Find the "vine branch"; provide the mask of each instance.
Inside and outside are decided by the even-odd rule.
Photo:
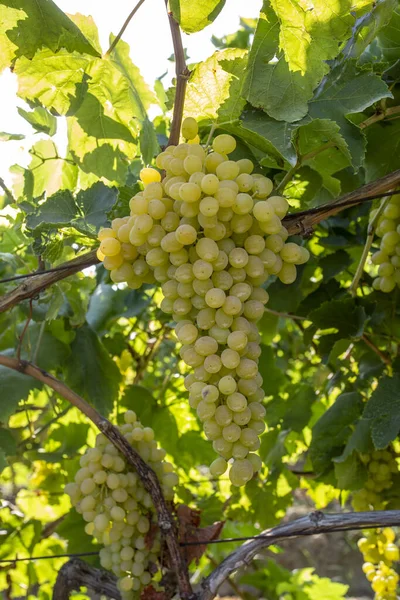
[[[180,29],[179,25],[168,7],[168,0],[165,0],[174,49],[176,72],[176,88],[172,120],[169,139],[167,146],[179,144],[179,139],[183,113],[186,87],[190,72],[186,64]]]
[[[53,591],[53,600],[69,600],[72,591],[80,591],[81,587],[85,587],[99,595],[103,595],[116,600],[121,600],[121,596],[116,585],[116,579],[111,573],[91,566],[78,558],[74,558],[64,564],[59,571]]]
[[[216,595],[219,587],[229,576],[240,568],[248,566],[258,553],[283,539],[326,533],[400,525],[400,510],[364,512],[337,514],[325,514],[320,511],[316,511],[305,517],[286,523],[265,531],[253,540],[245,543],[225,558],[220,564],[201,584],[202,590],[198,596],[198,600],[212,600]]]
[[[114,425],[101,415],[81,397],[72,390],[65,384],[37,366],[27,361],[20,360],[8,356],[0,355],[0,364],[16,371],[32,377],[48,386],[77,408],[94,423],[97,427],[124,456],[129,464],[137,471],[145,488],[151,497],[157,513],[160,530],[165,537],[170,556],[172,567],[176,575],[181,599],[188,600],[194,598],[189,579],[187,568],[180,553],[176,527],[165,501],[157,476],[141,457],[130,445],[124,437]]]
[[[106,53],[105,52],[104,58],[109,57],[112,52],[118,43],[129,24],[133,17],[144,2],[146,0],[139,0],[139,1],[128,16],[116,37],[114,39]]]
[[[325,219],[349,207],[387,195],[386,193],[400,185],[400,169],[372,182],[367,184],[345,195],[330,203],[325,204],[318,207],[288,215],[284,218],[283,223],[290,234],[304,235],[312,232],[314,226]],[[24,300],[35,297],[42,291],[53,284],[65,278],[99,262],[96,256],[96,252],[92,251],[51,270],[41,273],[27,274],[31,280],[25,282],[10,292],[0,297],[0,313],[6,311]]]

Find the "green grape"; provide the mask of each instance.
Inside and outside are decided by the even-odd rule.
[[[215,137],[212,144],[214,151],[223,154],[230,154],[235,150],[236,146],[236,141],[234,137],[227,134],[222,134]]]
[[[183,137],[189,140],[193,140],[197,135],[198,133],[198,125],[196,121],[193,117],[187,117],[183,120],[182,125],[182,133]]]

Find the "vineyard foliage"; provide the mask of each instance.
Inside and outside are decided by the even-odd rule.
[[[399,285],[384,293],[372,285],[379,269],[367,257],[357,284],[351,287],[366,244],[371,209],[385,208],[379,199],[353,206],[321,222],[314,230],[290,238],[310,251],[310,261],[298,267],[298,279],[288,287],[271,275],[265,285],[270,298],[264,315],[257,325],[261,336],[260,370],[263,380],[266,431],[261,436],[262,469],[244,487],[234,488],[227,476],[212,477],[208,468],[216,456],[189,401],[183,378],[187,374],[169,316],[160,310],[162,295],[159,286],[144,284],[139,290],[111,282],[108,271],[94,259],[90,268],[59,281],[34,297],[0,313],[0,354],[31,361],[61,380],[113,422],[122,426],[125,410],[134,410],[144,427],[151,427],[179,478],[174,501],[200,510],[202,527],[224,520],[223,537],[251,536],[282,521],[296,498],[307,498],[318,510],[333,505],[346,510],[371,478],[366,457],[388,449],[393,457],[399,451],[400,411],[400,330]],[[197,119],[201,143],[206,144],[210,135],[229,134],[237,141],[231,160],[250,159],[289,202],[289,214],[314,208],[400,168],[400,7],[397,0],[315,0],[311,3],[286,0],[265,0],[258,19],[241,19],[238,30],[212,40],[217,51],[203,62],[191,64],[182,116]],[[21,283],[12,277],[54,267],[98,247],[97,233],[114,219],[129,215],[129,200],[143,188],[138,175],[168,143],[176,86],[164,90],[161,78],[151,89],[131,59],[129,46],[121,38],[109,54],[100,45],[96,24],[90,16],[64,14],[52,0],[0,0],[0,69],[11,69],[18,83],[18,95],[27,105],[18,112],[40,136],[30,149],[30,165],[12,165],[12,186],[0,181],[0,295],[4,295]],[[0,560],[23,556],[59,555],[100,550],[85,530],[85,521],[72,507],[63,487],[74,479],[82,455],[95,444],[96,428],[62,397],[32,378],[0,365]],[[251,586],[253,597],[310,599],[346,597],[347,586],[316,575],[311,569],[286,570],[270,557],[236,576],[236,586]],[[57,574],[66,557],[34,562],[5,563],[0,566],[0,589],[7,597],[50,598]],[[170,0],[170,11],[183,30],[193,35],[224,15],[224,0]],[[379,490],[366,507],[400,509],[400,473],[393,471],[390,486]],[[209,547],[199,563],[195,581],[206,575],[235,547],[232,543]],[[61,121],[67,125],[68,145],[62,152],[53,140]],[[23,139],[18,131],[0,132],[0,144]],[[378,251],[382,239],[374,237],[371,252]],[[87,562],[99,567],[99,556],[87,556]],[[149,108],[157,106],[157,117],[149,118]]]

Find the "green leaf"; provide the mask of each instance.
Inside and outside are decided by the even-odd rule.
[[[366,314],[364,308],[358,305],[354,299],[348,298],[347,299],[335,300],[323,303],[319,308],[310,313],[309,318],[313,321],[314,325],[320,329],[335,329],[338,335],[338,339],[342,337],[358,338],[362,335],[366,318]]]
[[[7,458],[13,456],[17,453],[17,444],[15,439],[10,430],[0,427],[0,473],[8,465]]]
[[[338,488],[344,490],[358,490],[363,487],[368,475],[367,467],[362,462],[358,454],[354,452],[345,459],[335,463],[334,468]]]
[[[82,170],[114,184],[124,184],[126,177],[129,163],[135,158],[137,151],[136,136],[139,132],[134,121],[132,111],[132,96],[129,82],[110,60],[93,60],[87,68],[86,73],[88,80],[88,90],[73,117],[68,117],[68,130],[69,150]]]
[[[33,187],[33,197],[40,198],[46,192],[47,196],[50,196],[59,190],[63,184],[62,176],[65,160],[59,157],[56,145],[50,140],[41,140],[35,144],[29,151],[32,157],[32,159],[29,165],[29,169],[33,175],[34,182]]]
[[[21,58],[16,63],[14,71],[18,78],[18,94],[22,99],[32,102],[36,101],[48,109],[54,111],[60,115],[66,114],[80,103],[86,90],[84,72],[90,60],[76,53],[71,53],[61,49],[56,55],[50,50],[45,49],[36,53],[32,60]]]
[[[180,25],[183,31],[187,33],[192,33],[197,32],[203,29],[213,22],[222,10],[225,4],[225,0],[170,0],[169,5],[174,18]]]
[[[157,407],[157,403],[155,398],[149,390],[143,386],[136,384],[131,384],[125,388],[124,393],[120,401],[119,405],[127,410],[132,410],[135,412],[142,423],[151,424],[151,415]]]
[[[351,432],[351,426],[359,417],[363,409],[363,404],[362,397],[357,393],[352,392],[341,394],[334,403],[322,416],[313,427],[313,435],[309,450],[312,463],[316,471],[319,473],[329,470],[332,465],[332,459],[340,454],[345,443]]]
[[[52,136],[56,133],[57,129],[57,119],[45,109],[41,107],[36,107],[33,111],[29,112],[19,107],[17,109],[19,114],[29,123],[31,124],[36,131],[45,133]]]
[[[13,134],[4,132],[0,132],[0,142],[10,141],[15,140],[21,140],[25,138],[25,136],[21,134]]]
[[[346,62],[346,68],[337,67],[330,71],[317,93],[310,103],[309,108],[309,115],[315,119],[329,119],[336,122],[340,128],[340,133],[347,145],[352,158],[353,166],[357,168],[361,165],[364,155],[364,148],[365,144],[363,135],[357,127],[348,121],[345,116],[363,111],[381,98],[393,97],[385,82],[379,77],[367,71],[358,71],[354,62]]]
[[[68,346],[56,338],[48,330],[42,330],[41,324],[36,323],[32,323],[29,327],[24,338],[24,342],[22,346],[22,355],[26,360],[30,360],[33,355],[35,355],[35,362],[42,368],[47,371],[59,368],[67,359],[70,353]]]
[[[371,419],[371,433],[373,442],[376,449],[381,449],[386,448],[389,443],[396,438],[400,430],[400,375],[397,371],[392,377],[386,376],[379,380],[379,384],[372,394],[365,408],[363,416],[366,419]]]
[[[97,409],[104,417],[112,411],[114,402],[117,398],[119,383],[121,376],[117,366],[108,354],[100,340],[89,326],[85,325],[76,330],[76,336],[71,345],[71,355],[66,363],[66,368],[68,384],[74,391],[81,395]]]
[[[28,215],[26,222],[29,229],[36,230],[47,229],[50,225],[51,228],[69,226],[77,215],[77,209],[75,201],[70,191],[66,190],[57,193],[50,197],[46,202],[42,204],[34,214]]]
[[[352,264],[353,260],[348,253],[344,250],[341,249],[325,256],[320,259],[319,264],[323,272],[323,280],[327,281],[332,278],[341,273],[348,267]]]
[[[55,53],[64,48],[71,52],[75,51],[95,56],[101,56],[84,36],[77,26],[62,12],[52,0],[48,0],[40,3],[34,0],[0,0],[1,13],[0,34],[0,70],[9,66],[17,58],[23,56],[31,60],[37,51],[45,47]]]
[[[98,230],[108,224],[107,214],[117,202],[117,192],[115,188],[109,188],[101,182],[97,182],[91,188],[80,191],[74,199],[69,190],[61,191],[53,195],[45,202],[39,206],[35,213],[28,215],[26,222],[28,227],[36,231],[66,227],[72,227],[85,234],[95,237]]]
[[[60,442],[60,446],[57,450],[57,452],[61,452],[68,455],[76,455],[76,454],[82,446],[86,444],[87,436],[90,426],[86,423],[69,423],[66,425],[61,425],[51,431],[51,438],[57,442]]]
[[[377,123],[367,128],[366,132],[367,136],[367,149],[365,161],[366,181],[373,181],[397,169],[399,165],[397,158],[400,152],[400,120],[389,121],[380,124]]]
[[[140,123],[141,127],[140,138],[140,148],[143,162],[146,164],[150,163],[154,156],[159,151],[159,146],[153,126],[148,117],[146,112],[150,105],[157,104],[156,96],[150,89],[144,80],[139,70],[133,63],[129,55],[130,49],[128,44],[120,40],[112,52],[110,57],[113,64],[124,76],[128,82],[131,96],[130,99],[132,110],[132,115],[136,117]],[[110,43],[115,39],[111,34]]]
[[[301,433],[303,429],[308,423],[312,414],[312,405],[316,399],[316,394],[314,389],[310,386],[306,384],[300,384],[292,389],[290,387],[287,391],[289,396],[285,404],[286,411],[283,418],[282,427],[284,429],[290,429],[299,433]]]
[[[272,348],[261,344],[261,353],[259,361],[259,369],[260,373],[263,378],[263,382],[262,386],[266,396],[269,396],[277,394],[281,386],[285,380],[285,377],[280,369],[276,365],[276,356]]]
[[[308,102],[312,99],[314,90],[329,70],[327,62],[337,56],[343,43],[350,37],[355,19],[354,10],[359,3],[342,2],[328,3],[324,0],[314,0],[312,10],[298,2],[294,3],[289,0],[265,0],[260,15],[249,58],[249,67],[245,87],[245,96],[252,105],[262,109],[275,119],[291,122],[301,120],[308,112]]]
[[[187,87],[185,102],[184,116],[191,116],[223,123],[237,120],[242,112],[245,102],[241,97],[242,79],[243,73],[246,67],[247,57],[247,52],[239,49],[227,49],[216,53],[205,61],[198,64],[193,71]]]
[[[299,153],[302,158],[302,164],[310,166],[316,171],[323,176],[332,174],[343,169],[351,164],[351,156],[347,144],[342,136],[339,132],[340,129],[338,124],[326,119],[315,119],[310,123],[306,124],[299,127],[297,144]]]
[[[67,15],[74,23],[79,29],[97,52],[100,57],[103,53],[100,43],[98,29],[96,25],[92,16],[80,14],[81,13],[69,14],[67,12]]]
[[[360,419],[357,423],[352,433],[347,442],[342,455],[334,460],[338,463],[345,460],[355,451],[356,451],[362,454],[368,454],[373,450],[373,446],[371,438],[371,423],[369,419]]]
[[[116,202],[119,194],[115,188],[109,188],[101,182],[97,182],[92,187],[85,190],[81,190],[76,197],[76,202],[79,212],[82,216],[74,221],[73,226],[82,231],[90,231],[95,234],[99,229],[107,224],[107,213],[112,209]]]
[[[6,423],[10,415],[14,413],[18,404],[22,400],[26,400],[31,390],[41,388],[41,384],[31,377],[15,371],[4,366],[0,366],[0,387],[2,394],[2,399],[0,403],[0,422]]]

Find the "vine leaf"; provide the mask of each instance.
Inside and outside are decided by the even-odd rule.
[[[175,19],[179,24],[183,31],[187,33],[194,33],[203,29],[214,21],[225,5],[225,0],[170,0],[170,8]]]
[[[330,469],[332,465],[331,461],[341,453],[344,445],[351,432],[351,427],[356,420],[360,417],[363,407],[363,401],[361,395],[355,392],[348,392],[340,395],[333,404],[322,416],[313,427],[313,435],[309,450],[312,463],[317,472],[322,473]]]
[[[116,203],[118,194],[116,189],[107,187],[102,182],[98,182],[90,188],[80,191],[75,198],[69,190],[59,191],[48,199],[36,209],[34,213],[28,215],[26,220],[28,228],[37,231],[49,230],[55,228],[72,227],[85,234],[95,237],[97,231],[108,223],[107,214]]]
[[[69,150],[81,169],[86,173],[91,174],[115,184],[124,184],[130,162],[134,159],[137,153],[137,137],[139,133],[139,128],[132,118],[138,116],[133,113],[133,107],[131,99],[131,88],[129,82],[110,60],[100,60],[96,59],[87,66],[86,73],[88,80],[88,89],[78,109],[73,116],[68,117],[68,130]]]
[[[197,563],[207,548],[207,542],[218,539],[224,525],[224,521],[219,521],[207,527],[199,528],[201,511],[193,509],[181,503],[177,509],[177,516],[179,524],[179,540],[181,543],[186,542],[199,542],[199,545],[189,546],[183,546],[181,550],[187,564],[195,560]],[[204,542],[204,545],[200,544]]]
[[[2,394],[2,400],[0,403],[0,422],[6,423],[8,419],[15,411],[19,402],[27,398],[32,389],[39,389],[43,386],[33,378],[9,369],[3,366],[0,366],[0,387]]]
[[[55,53],[62,49],[66,49],[70,52],[76,51],[94,56],[100,56],[99,52],[94,48],[70,18],[62,11],[57,6],[52,0],[40,3],[34,0],[0,0],[2,18],[0,26],[0,71],[11,65],[16,58],[23,56],[30,60],[34,57],[35,53],[44,47]]]
[[[38,101],[43,106],[50,110],[54,110],[58,115],[64,115],[81,101],[86,88],[84,84],[84,73],[89,61],[88,57],[62,50],[55,54],[48,48],[37,52],[31,60],[24,57],[17,60],[14,71],[18,78],[18,94],[22,99],[33,102]]]
[[[312,10],[305,8],[299,3],[294,3],[289,0],[265,0],[261,12],[249,58],[249,69],[245,87],[247,100],[254,106],[261,108],[273,118],[291,122],[300,120],[307,114],[309,102],[315,89],[329,69],[326,61],[335,58],[338,54],[342,45],[351,35],[355,17],[354,12],[363,2],[352,3],[348,0],[338,3],[325,2],[325,0],[314,0]]]
[[[361,112],[383,98],[391,98],[392,95],[384,81],[373,73],[366,71],[358,71],[354,60],[346,63],[346,69],[339,66],[331,70],[309,105],[309,114],[312,118],[329,119],[336,122],[340,128],[340,133],[345,140],[352,158],[353,167],[359,168],[363,161],[365,150],[365,139],[358,127],[349,121],[346,117],[351,114]]]
[[[241,96],[242,76],[247,60],[247,54],[245,50],[229,48],[223,51],[217,52],[205,61],[198,64],[194,69],[187,87],[185,101],[184,116],[196,116],[218,122],[234,121],[238,119],[245,105],[245,101]]]
[[[367,149],[365,161],[366,181],[372,181],[385,175],[398,167],[398,162],[397,158],[400,152],[400,121],[396,120],[392,122],[377,123],[367,129]],[[382,143],[383,138],[385,140],[383,145]]]
[[[76,336],[71,345],[71,354],[66,364],[66,373],[69,386],[89,402],[103,415],[108,415],[112,410],[114,402],[118,394],[119,383],[121,376],[117,366],[108,353],[98,337],[89,326],[85,325],[76,330]],[[88,373],[96,373],[96,376],[88,377]]]
[[[110,58],[113,64],[125,77],[129,85],[131,108],[133,114],[140,122],[141,128],[139,140],[142,159],[144,163],[148,164],[159,149],[159,147],[153,125],[149,119],[146,112],[150,105],[157,103],[155,95],[150,89],[143,78],[138,68],[133,63],[129,55],[130,49],[128,44],[120,40],[112,52]],[[110,35],[110,44],[114,41],[115,37]]]
[[[371,432],[372,438],[375,448],[380,449],[386,448],[389,443],[396,438],[400,430],[400,373],[396,372],[393,377],[385,376],[380,380],[378,386],[372,394],[365,407],[363,418],[371,420]]]
[[[17,107],[18,112],[36,131],[45,133],[50,136],[52,136],[56,133],[57,129],[57,122],[56,118],[43,107],[36,107],[33,111],[29,112],[19,107]]]

